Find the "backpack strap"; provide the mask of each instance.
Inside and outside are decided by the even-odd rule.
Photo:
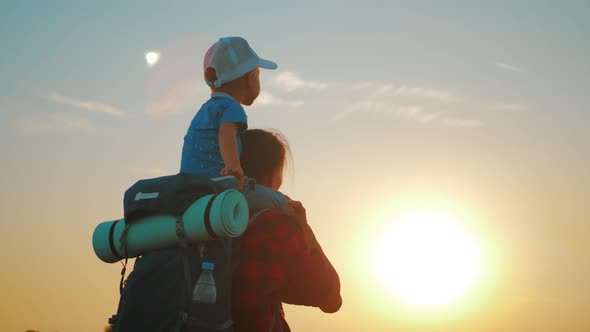
[[[253,215],[252,215],[248,221],[248,225],[252,224],[259,216],[266,212],[271,211],[271,209],[261,209],[258,211]]]
[[[192,293],[192,280],[190,270],[190,264],[188,258],[188,243],[185,232],[184,227],[183,217],[182,215],[176,218],[176,234],[178,238],[179,249],[182,257],[183,263],[184,275],[186,283],[187,293],[187,309],[190,304]]]
[[[128,260],[127,242],[127,235],[130,225],[126,224],[121,236],[120,239],[121,246],[124,252],[124,262],[122,266],[120,284],[119,286],[120,294],[122,294],[124,286],[125,281],[125,277]],[[115,252],[117,250],[113,251],[114,247],[112,241],[112,235],[110,235],[110,239],[111,251]],[[110,232],[112,234],[115,225],[118,221],[112,225]],[[117,254],[116,256],[121,257]]]
[[[241,237],[238,237],[233,239],[232,249],[231,249],[230,253],[232,256],[232,273],[236,270],[239,265],[239,260],[234,253],[238,253],[241,249]],[[250,225],[261,215],[266,212],[271,211],[271,209],[261,209],[255,213],[250,217],[248,221],[248,225]]]
[[[182,258],[187,294],[184,309],[176,326],[176,331],[181,331],[183,326],[198,327],[205,328],[211,330],[224,330],[230,327],[234,324],[231,319],[223,323],[218,324],[214,324],[203,321],[189,315],[189,310],[192,300],[192,293],[193,283],[191,275],[189,257],[189,246],[184,227],[183,217],[179,216],[176,220],[176,232],[179,242],[179,247]],[[214,195],[207,204],[204,214],[205,225],[208,233],[214,240],[218,238],[211,227],[209,213],[213,202],[218,195]],[[231,241],[224,241],[221,242],[227,255],[231,255],[232,250]],[[230,312],[231,310],[231,295],[228,303]],[[230,295],[231,293],[231,282],[230,284]]]
[[[192,299],[192,282],[189,259],[189,247],[184,228],[182,216],[176,218],[176,232],[179,242],[179,247],[182,258],[187,291],[187,297],[185,306],[185,310],[181,313],[180,318],[176,326],[176,331],[181,331],[184,326],[203,328],[214,331],[224,330],[232,326],[235,323],[231,319],[219,324],[213,324],[201,320],[188,314]],[[231,257],[236,247],[239,248],[239,238],[235,238],[227,241],[222,240],[222,244],[227,255]],[[207,221],[210,208],[215,197],[210,200],[205,212],[205,225],[207,231],[212,238],[217,238]],[[258,217],[271,209],[260,209],[249,218],[248,225],[252,224]],[[273,309],[273,321],[272,325],[274,325],[275,316],[278,316],[280,308],[280,303],[279,301],[277,309]],[[238,263],[236,259],[231,259],[232,263],[231,271],[235,271]],[[227,302],[231,313],[231,294]],[[278,332],[282,332],[282,327],[279,322],[279,328]],[[229,289],[229,293],[232,294],[230,282]]]
[[[192,279],[190,269],[190,265],[188,251],[188,243],[185,232],[183,216],[182,215],[176,218],[176,234],[178,239],[178,243],[180,255],[182,259],[183,269],[184,273],[184,277],[186,284],[186,295],[185,308],[189,308],[191,302],[192,296]],[[181,313],[181,316],[174,330],[180,332],[187,320],[188,316],[185,309],[185,311]]]

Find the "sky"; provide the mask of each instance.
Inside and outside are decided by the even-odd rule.
[[[294,331],[553,331],[590,332],[590,243],[590,171],[589,97],[590,75],[590,3],[585,1],[411,2],[384,1],[210,2],[198,1],[52,2],[0,0],[0,267],[0,319],[3,331],[101,331],[118,304],[119,265],[102,263],[92,252],[91,235],[97,223],[122,217],[124,191],[139,179],[178,173],[183,137],[194,114],[209,95],[202,77],[202,60],[205,50],[221,36],[244,36],[259,55],[279,63],[276,71],[261,71],[262,95],[246,110],[250,128],[275,128],[289,139],[294,159],[281,190],[304,203],[310,222],[324,250],[340,274],[344,304],[339,313],[328,315],[315,308],[286,306],[287,319]],[[406,213],[429,210],[451,212],[481,250],[483,271],[476,285],[455,302],[436,308],[417,307],[400,302],[374,267],[375,252],[386,230]],[[159,52],[160,60],[153,66],[146,65],[145,54],[151,51]]]

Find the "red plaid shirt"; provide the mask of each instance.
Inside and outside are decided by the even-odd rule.
[[[281,305],[285,303],[318,307],[325,312],[336,312],[341,305],[339,276],[315,240],[313,233],[307,224],[298,222],[296,218],[287,216],[275,211],[268,211],[260,216],[249,226],[236,247],[235,256],[238,261],[237,269],[233,275],[233,317],[235,322],[236,332],[245,332],[270,331],[273,315],[273,309],[281,308],[279,320],[274,323],[274,330],[279,331],[278,323],[282,325],[282,331],[291,331],[284,317]]]

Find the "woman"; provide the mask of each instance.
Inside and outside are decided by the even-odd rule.
[[[282,310],[282,303],[319,307],[323,312],[332,313],[338,311],[342,303],[338,274],[324,254],[305,218],[305,210],[299,202],[291,202],[295,210],[290,216],[273,210],[264,212],[248,227],[235,251],[238,264],[233,276],[233,316],[237,332],[250,331],[290,331]],[[286,140],[278,133],[255,129],[244,132],[241,137],[243,148],[241,156],[241,164],[245,175],[257,179],[257,183],[278,190],[282,184],[283,171],[289,150]]]

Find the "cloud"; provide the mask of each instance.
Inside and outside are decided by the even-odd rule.
[[[455,127],[478,127],[484,124],[478,121],[451,117],[442,110],[442,104],[459,103],[464,104],[469,101],[448,90],[431,88],[418,85],[363,81],[351,83],[330,83],[308,82],[292,72],[286,72],[275,78],[275,83],[285,92],[289,93],[301,88],[307,88],[318,92],[322,89],[321,95],[305,93],[306,98],[314,98],[315,102],[323,98],[331,100],[336,104],[344,104],[340,111],[331,118],[332,121],[339,121],[360,113],[387,114],[425,124],[432,123]],[[303,106],[303,100],[289,101],[275,96],[268,92],[262,92],[257,101],[257,105],[277,105],[297,107]],[[400,106],[400,102],[410,104]],[[433,108],[438,111],[428,111]]]
[[[44,96],[51,101],[57,103],[71,106],[79,109],[92,111],[105,114],[111,116],[120,117],[126,115],[126,113],[114,106],[93,101],[85,101],[76,99],[52,92]]]
[[[412,107],[401,107],[396,109],[396,112],[399,116],[415,120],[419,122],[426,123],[431,122],[435,120],[439,117],[439,113],[430,112],[426,112],[423,108],[414,106]]]
[[[352,105],[346,110],[336,115],[332,118],[333,122],[350,116],[355,113],[370,113],[368,112],[377,113],[393,113],[394,109],[390,106],[381,101],[366,101],[358,102]]]
[[[438,117],[437,113],[425,111],[421,106],[398,106],[390,105],[382,101],[371,101],[367,100],[353,104],[350,108],[345,111],[338,114],[332,118],[333,121],[337,121],[350,116],[355,113],[374,113],[393,114],[399,117],[414,120],[423,123],[431,122]]]
[[[13,127],[18,133],[28,135],[46,134],[47,133],[66,130],[73,131],[90,132],[94,131],[94,128],[88,119],[74,116],[67,114],[53,113],[49,114],[22,115],[12,121]]]
[[[285,71],[278,75],[275,79],[275,84],[281,88],[289,92],[299,89],[303,88],[308,89],[314,89],[314,90],[327,88],[330,84],[326,83],[309,81],[304,81],[300,76],[293,72],[289,71]]]
[[[504,63],[500,62],[495,62],[496,66],[502,69],[515,72],[522,72],[522,69],[518,67]]]
[[[379,85],[364,82],[362,83],[353,84],[353,89],[365,89],[369,88],[375,91],[371,95],[372,97],[376,97],[384,95],[388,95],[399,97],[414,97],[443,102],[454,102],[459,100],[459,97],[448,91],[429,88],[425,88],[421,86],[412,86],[404,84],[400,85],[386,84]]]
[[[488,109],[501,111],[514,112],[527,111],[529,108],[529,106],[521,104],[491,104],[487,106]]]
[[[339,110],[330,120],[339,121],[361,113],[387,114],[425,124],[429,123],[456,128],[476,128],[484,126],[484,122],[478,119],[466,118],[456,115],[458,109],[475,109],[482,104],[471,98],[466,97],[449,90],[424,86],[416,84],[369,81],[333,83],[307,81],[294,72],[286,71],[275,77],[274,84],[278,91],[268,92],[262,92],[255,104],[263,106],[272,105],[288,106],[296,108],[302,106],[309,101],[313,104],[328,101]],[[528,109],[527,105],[504,103],[500,103],[486,106],[505,111],[520,111]],[[523,71],[517,67],[498,62],[499,67],[507,70]],[[283,98],[287,95],[295,93],[305,99],[292,101]]]
[[[360,90],[368,90],[371,98],[387,95],[399,97],[412,97],[444,102],[455,102],[460,100],[461,98],[450,91],[406,84],[402,84],[396,85],[392,83],[372,82],[365,81],[353,83],[346,83],[342,84],[313,82],[304,81],[301,77],[292,72],[285,72],[276,77],[275,83],[284,90],[290,92],[303,87],[316,90],[323,90],[328,88],[332,88],[340,91],[349,90],[357,91]]]
[[[355,90],[362,89],[366,89],[371,87],[375,84],[370,82],[364,81],[362,82],[353,83],[351,86],[351,88]]]
[[[471,128],[482,127],[484,124],[480,121],[456,117],[439,112],[428,111],[423,107],[414,105],[408,106],[395,106],[383,101],[377,101],[365,100],[354,104],[349,108],[333,117],[331,121],[338,121],[351,116],[356,113],[372,113],[391,114],[401,118],[410,120],[425,124],[429,123],[440,124],[446,126],[460,128]]]
[[[279,98],[274,96],[270,93],[266,91],[262,91],[254,104],[262,107],[267,106],[283,106],[293,108],[298,108],[304,105],[304,101],[300,100],[287,100]]]
[[[483,126],[483,122],[476,120],[465,119],[453,117],[447,117],[443,119],[442,118],[442,123],[447,126],[453,127],[466,128],[472,128],[481,127]]]

